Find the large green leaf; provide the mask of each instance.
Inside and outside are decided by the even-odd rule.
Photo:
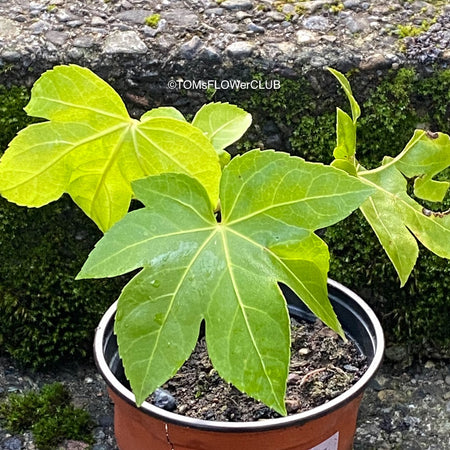
[[[292,288],[322,320],[343,336],[342,330],[329,302],[326,290],[326,275],[328,268],[328,254],[326,246],[312,231],[341,220],[362,203],[373,190],[363,183],[339,170],[305,161],[283,153],[252,151],[231,161],[224,169],[220,187],[221,220],[217,221],[205,190],[196,180],[182,174],[164,174],[133,182],[134,192],[146,207],[130,213],[105,234],[91,254],[79,274],[79,278],[114,276],[140,267],[144,268],[125,288],[119,300],[115,331],[118,337],[119,351],[138,404],[176,372],[190,355],[198,337],[200,322],[205,319],[208,350],[214,367],[223,378],[248,394],[284,414],[284,398],[289,361],[290,334],[288,312],[278,282],[282,282]]]
[[[385,158],[383,165],[376,169],[368,171],[359,171],[358,176],[376,188],[377,192],[361,206],[361,210],[377,235],[397,271],[402,284],[405,284],[415,264],[419,251],[416,239],[437,255],[446,258],[450,258],[450,215],[428,211],[408,195],[406,178],[415,178],[415,192],[425,199],[433,201],[442,201],[449,186],[448,182],[432,180],[435,175],[450,166],[450,137],[439,133],[431,136],[422,130],[418,130],[398,158]]]
[[[94,220],[101,230],[106,230],[127,212],[132,195],[130,182],[149,175],[165,172],[177,172],[189,174],[204,185],[213,204],[217,203],[220,166],[215,149],[201,131],[180,119],[173,111],[161,110],[153,115],[148,112],[141,121],[130,118],[121,99],[111,87],[88,69],[72,65],[56,67],[45,73],[34,85],[30,102],[26,109],[29,115],[48,119],[47,122],[32,125],[21,131],[11,143],[1,160],[0,167],[0,193],[9,200],[21,205],[38,207],[57,199],[65,192],[69,193],[86,214]]]

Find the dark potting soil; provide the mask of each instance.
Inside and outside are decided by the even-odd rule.
[[[291,350],[290,373],[288,378],[286,398],[286,407],[289,414],[299,413],[327,402],[344,392],[362,376],[367,368],[366,359],[351,341],[344,342],[338,335],[319,321],[313,323],[301,322],[291,319]],[[201,338],[191,356],[176,375],[161,387],[175,398],[177,404],[173,412],[194,418],[217,421],[242,422],[281,417],[280,415],[268,407],[242,393],[233,386],[221,379],[213,367],[207,353],[205,338]],[[154,402],[154,395],[149,398],[149,402]]]

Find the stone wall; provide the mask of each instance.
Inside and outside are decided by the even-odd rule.
[[[343,71],[360,70],[372,84],[386,70],[412,65],[424,72],[447,66],[450,59],[450,6],[441,0],[420,1],[392,0],[313,0],[309,1],[283,0],[53,0],[0,0],[0,84],[23,84],[30,86],[43,71],[57,64],[74,63],[89,67],[111,84],[134,105],[181,104],[204,99],[205,92],[220,87],[224,95],[233,88],[226,82],[249,82],[255,73],[262,74],[263,80],[272,76],[293,79],[306,76],[317,93],[336,88],[333,79],[322,70],[329,65]],[[191,81],[211,83],[193,86]],[[175,81],[175,88],[167,84]]]

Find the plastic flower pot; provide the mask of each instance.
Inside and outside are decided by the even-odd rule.
[[[350,290],[333,280],[328,280],[329,296],[338,317],[347,335],[368,358],[368,367],[365,373],[350,389],[325,404],[304,412],[285,417],[252,422],[217,422],[190,418],[161,409],[147,402],[138,408],[135,403],[135,397],[128,387],[119,355],[115,336],[113,331],[116,303],[106,312],[96,331],[94,350],[97,365],[108,386],[108,390],[115,406],[114,413],[115,434],[120,450],[227,450],[238,448],[249,450],[345,450],[352,449],[359,405],[365,388],[376,372],[381,363],[384,350],[384,339],[381,325],[373,312],[363,300]],[[308,319],[309,313],[297,297],[287,290],[285,294],[292,315]]]

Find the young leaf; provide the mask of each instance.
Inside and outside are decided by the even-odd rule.
[[[350,161],[355,154],[356,150],[356,125],[347,114],[339,108],[337,108],[337,145],[333,152],[333,156],[338,160]]]
[[[251,115],[239,107],[225,103],[211,103],[202,106],[193,119],[192,124],[202,130],[211,142],[216,150],[220,153],[227,147],[237,141],[243,135],[250,125],[252,120]]]
[[[224,149],[236,141],[243,135],[250,125],[252,119],[251,115],[237,106],[219,102],[217,103],[212,103],[202,106],[195,116],[193,120],[192,124],[202,130],[211,142],[218,153],[221,167],[227,166],[231,158],[230,154]]]
[[[164,117],[168,117],[176,119],[183,121],[187,121],[186,120],[180,111],[173,107],[158,107],[144,113],[141,117],[141,121],[143,121],[149,118],[160,117],[158,118]]]
[[[450,222],[448,213],[433,213],[424,209],[407,194],[407,178],[414,179],[414,192],[417,197],[430,201],[438,202],[443,200],[450,183],[433,179],[450,165],[450,137],[440,133],[428,133],[418,130],[402,152],[395,158],[384,158],[382,166],[369,172],[360,167],[354,155],[356,147],[356,121],[360,114],[359,106],[353,96],[348,80],[339,72],[329,69],[341,84],[351,104],[353,120],[338,108],[337,121],[337,146],[334,151],[335,159],[331,165],[364,180],[376,189],[375,193],[359,207],[373,229],[398,273],[402,286],[406,283],[417,259],[419,250],[416,239],[439,256],[449,258]]]
[[[337,145],[333,152],[335,159],[331,165],[346,171],[350,174],[355,175],[356,171],[356,162],[354,157],[356,150],[356,127],[357,121],[360,115],[360,108],[352,93],[351,87],[349,82],[343,74],[332,68],[327,69],[334,75],[341,85],[350,103],[352,113],[352,117],[339,108],[337,108],[337,123],[336,127],[337,139]]]
[[[130,213],[105,234],[91,254],[79,274],[79,278],[114,276],[141,267],[145,267],[125,288],[119,300],[116,325],[120,353],[138,404],[175,373],[189,356],[197,340],[200,323],[205,318],[208,350],[213,364],[220,376],[251,396],[265,403],[285,415],[284,397],[288,371],[290,338],[288,313],[278,282],[282,282],[291,287],[323,321],[343,334],[326,294],[326,274],[328,267],[328,254],[325,245],[312,231],[336,222],[351,213],[374,190],[342,171],[280,153],[253,151],[234,159],[224,168],[221,185],[222,222],[217,222],[204,188],[195,180],[182,174],[161,174],[132,183],[136,196],[146,207]]]
[[[415,178],[415,192],[427,200],[442,201],[450,183],[434,181],[433,176],[450,166],[450,138],[446,135],[440,134],[430,137],[425,131],[416,131],[415,135],[397,158],[387,158],[378,169],[358,172],[358,176],[377,189],[376,193],[361,206],[361,210],[374,230],[392,262],[400,278],[402,285],[405,284],[413,268],[418,255],[418,247],[416,239],[439,256],[450,259],[450,215],[446,214],[428,212],[407,194],[407,182],[405,178]]]
[[[327,68],[336,78],[339,82],[343,89],[350,103],[352,114],[352,120],[355,125],[357,120],[360,116],[361,112],[360,108],[356,100],[353,95],[352,91],[351,86],[348,80],[343,74],[336,70],[331,68]]]
[[[87,69],[73,65],[56,67],[42,75],[33,88],[30,102],[26,109],[30,115],[45,118],[47,122],[32,125],[21,131],[11,143],[0,162],[0,193],[16,204],[38,207],[57,199],[65,192],[69,193],[86,214],[104,231],[123,216],[128,209],[132,194],[130,181],[166,171],[186,173],[199,180],[205,187],[213,204],[217,204],[220,167],[217,155],[209,141],[197,128],[170,115],[152,117],[146,116],[142,122],[130,118],[120,97],[109,85]]]

